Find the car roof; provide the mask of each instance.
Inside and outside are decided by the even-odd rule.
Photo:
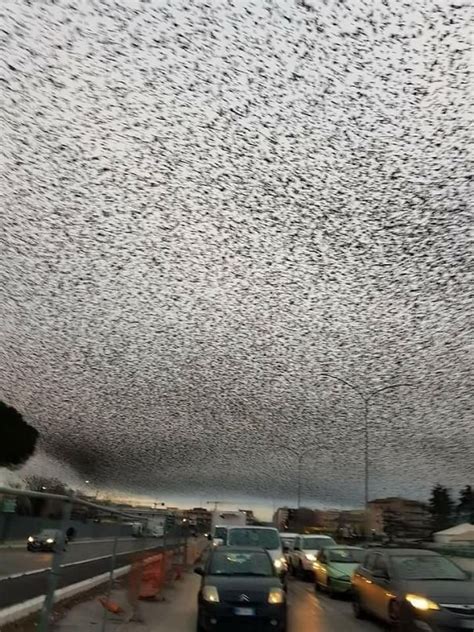
[[[262,553],[260,552],[268,553],[263,547],[241,546],[220,546],[213,550],[213,553],[228,552],[235,552],[240,553],[247,552],[251,553],[252,552],[257,552]]]
[[[340,545],[334,544],[324,547],[323,546],[324,550],[337,550],[341,549],[350,550],[359,550],[363,551],[367,550],[362,547],[353,546],[345,545]]]
[[[325,534],[298,534],[302,536],[302,537],[309,538],[314,538],[329,539],[333,539],[332,536]]]
[[[278,530],[274,527],[268,526],[269,527],[265,526],[243,525],[238,525],[232,526],[234,525],[229,525],[228,529],[246,529],[259,530],[263,529],[268,530],[270,529],[277,532],[278,534]]]
[[[287,532],[279,532],[280,536],[283,537],[296,537],[302,534],[297,533]]]
[[[385,554],[389,556],[404,556],[408,555],[419,556],[436,556],[440,555],[438,552],[425,549],[411,548],[385,547],[378,547],[374,548],[368,549],[368,552],[372,551]]]

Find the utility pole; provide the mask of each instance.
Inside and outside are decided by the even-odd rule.
[[[218,507],[218,505],[225,504],[226,501],[212,500],[210,500],[205,503],[207,504],[213,504],[214,506],[214,507],[213,511],[217,511]]]
[[[369,502],[369,478],[370,474],[369,457],[369,403],[375,396],[382,392],[396,388],[412,386],[410,383],[399,383],[390,385],[377,389],[366,394],[351,383],[337,376],[325,373],[321,376],[330,378],[339,382],[351,388],[361,399],[363,403],[364,450],[364,502],[366,513],[368,516]]]

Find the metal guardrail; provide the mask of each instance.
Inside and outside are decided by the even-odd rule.
[[[430,547],[430,549],[440,553],[446,555],[457,557],[474,558],[474,545],[470,546],[469,545],[463,546],[452,545],[440,546],[436,546]]]
[[[126,521],[136,523],[141,521],[136,516],[129,513],[78,498],[75,494],[64,495],[26,490],[13,489],[6,487],[0,487],[0,494],[12,497],[26,497],[34,499],[53,500],[61,504],[61,517],[56,528],[60,533],[59,541],[54,546],[52,562],[48,575],[48,585],[44,601],[39,616],[37,632],[51,632],[53,625],[52,619],[55,595],[62,572],[62,565],[66,540],[66,532],[71,520],[72,508],[77,505],[91,509],[103,516],[118,518],[117,525],[122,524]],[[119,536],[118,528],[116,534],[111,537],[110,564],[109,576],[105,592],[107,596],[111,596],[114,580],[114,574],[117,558],[120,553],[118,549]],[[161,543],[155,548],[166,548],[166,538],[170,535],[183,539],[184,551],[186,546],[186,535],[182,530],[178,535],[164,533]],[[100,632],[106,632],[108,618],[108,612],[105,607]],[[136,554],[142,553],[147,549],[137,549]]]

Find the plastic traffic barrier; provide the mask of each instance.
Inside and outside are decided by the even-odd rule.
[[[162,553],[147,558],[142,561],[143,569],[141,574],[139,591],[138,595],[139,599],[156,599],[162,588],[165,580],[164,565],[164,556]]]

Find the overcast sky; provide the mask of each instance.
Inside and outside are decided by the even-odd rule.
[[[362,401],[348,388],[321,375],[326,371],[352,382],[365,393],[395,382],[411,385],[374,397],[370,410],[370,494],[425,497],[435,481],[457,488],[474,480],[472,401],[472,308],[469,169],[466,151],[472,137],[468,124],[469,2],[420,0],[174,2],[121,0],[3,0],[0,7],[1,163],[0,398],[17,407],[42,433],[42,451],[64,464],[64,476],[92,479],[103,488],[156,498],[248,500],[253,503],[295,502],[297,450],[305,449],[303,495],[306,503],[353,506],[363,502]]]

